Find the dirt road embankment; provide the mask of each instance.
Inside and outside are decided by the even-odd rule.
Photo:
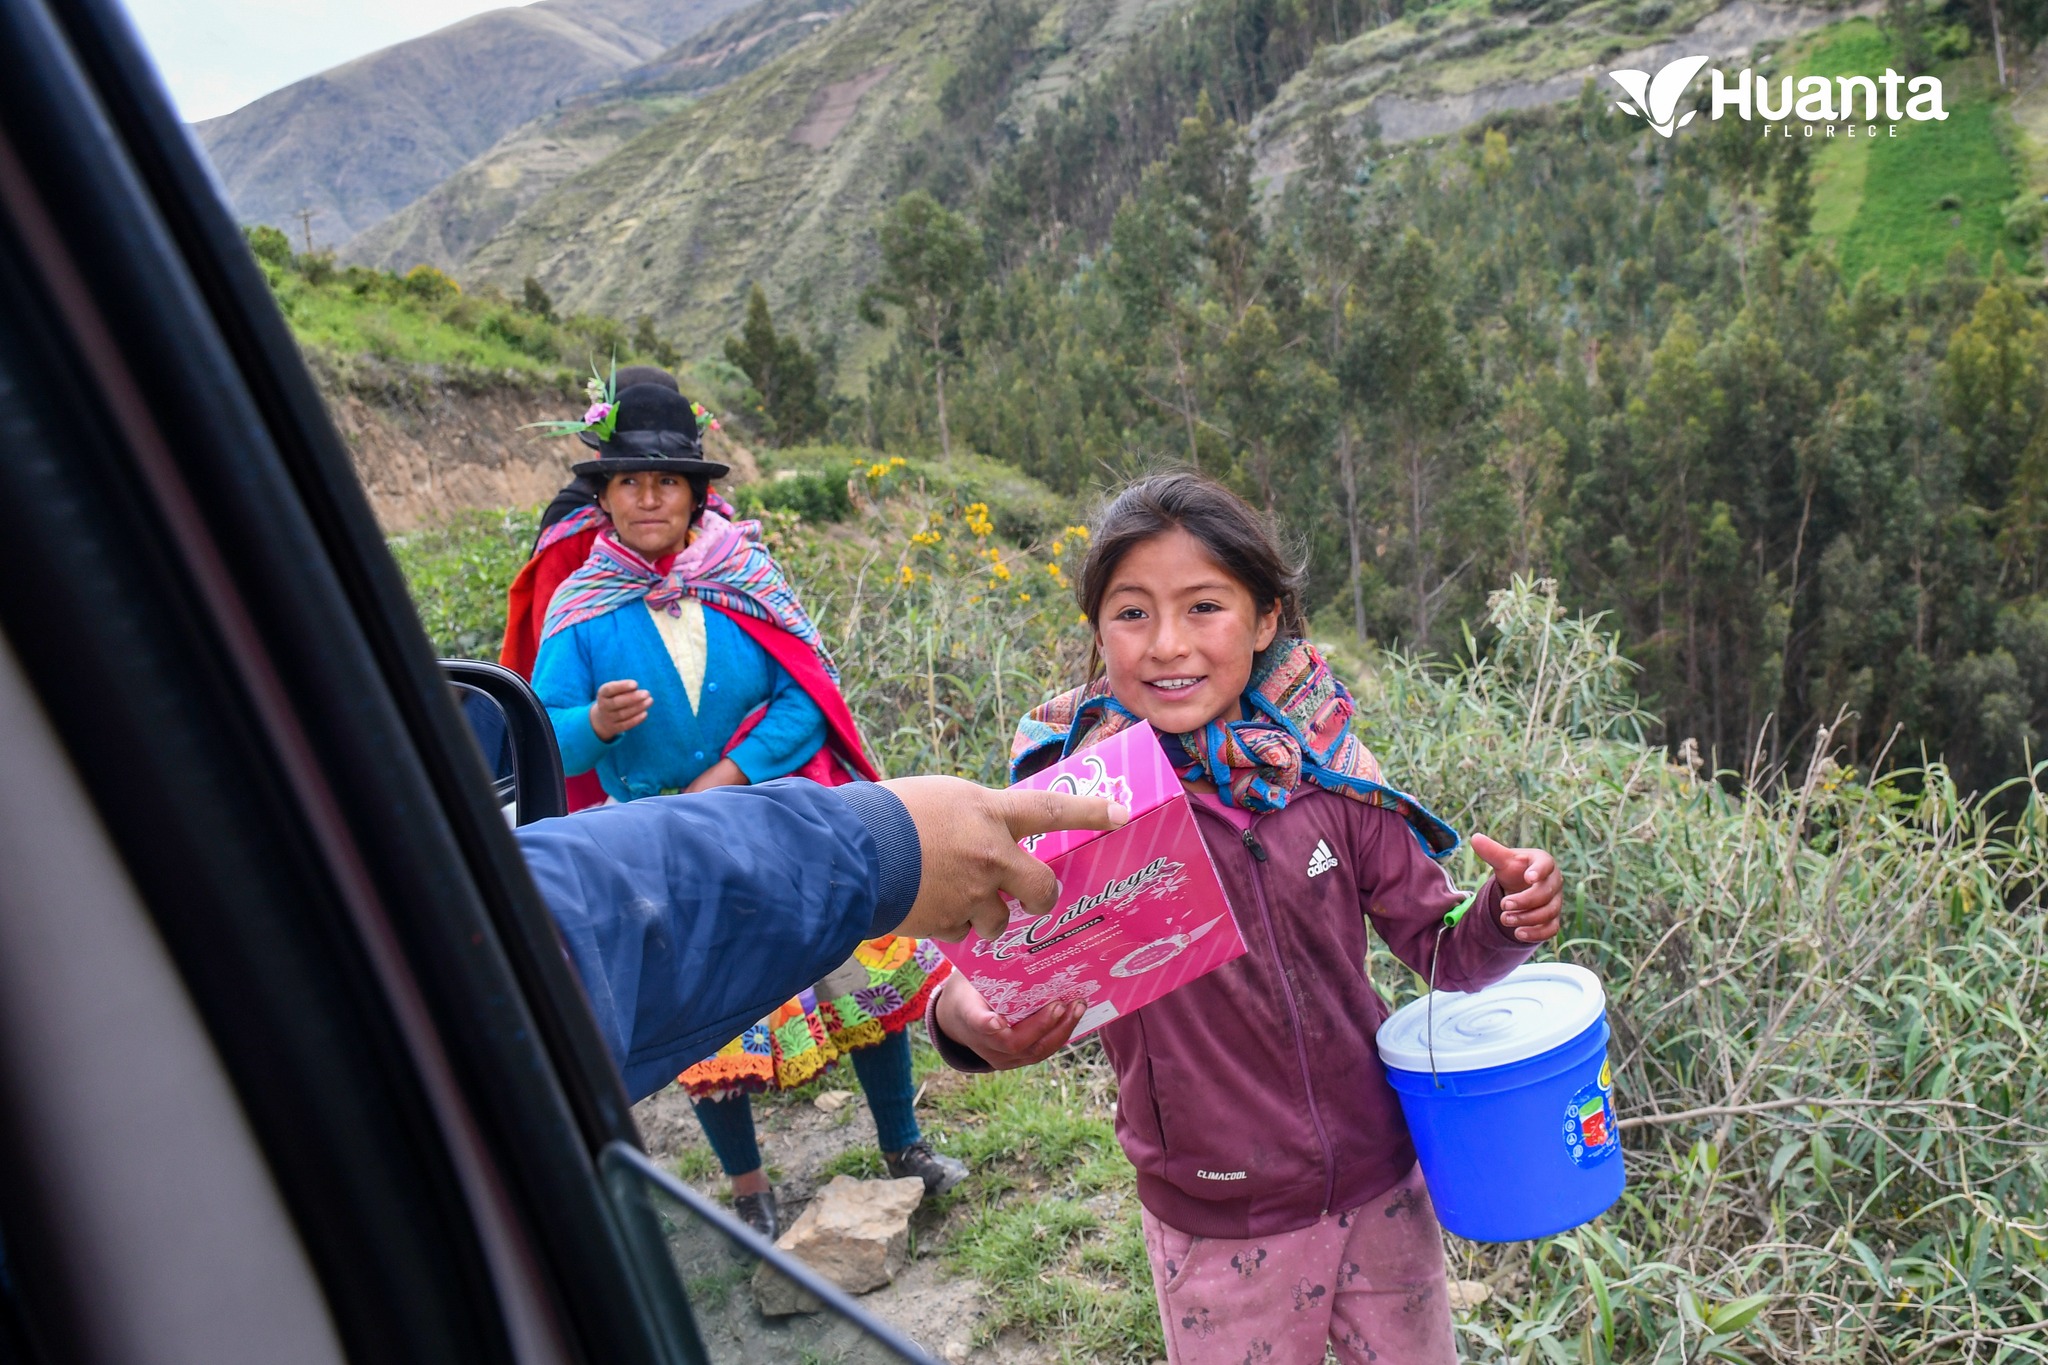
[[[315,355],[309,362],[383,529],[391,534],[434,524],[465,508],[527,507],[546,502],[571,475],[570,466],[588,453],[577,441],[521,429],[526,423],[578,416],[584,402],[580,386],[566,371],[558,378],[383,362],[367,357],[344,361]],[[733,466],[733,483],[759,477],[751,454],[719,432],[707,439],[708,454]]]

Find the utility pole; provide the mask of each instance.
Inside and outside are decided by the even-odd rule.
[[[308,205],[303,205],[291,215],[300,221],[305,254],[311,254],[313,249],[310,227],[311,222],[319,213]]]

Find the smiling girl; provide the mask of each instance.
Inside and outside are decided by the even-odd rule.
[[[1297,568],[1282,553],[1261,516],[1220,485],[1189,473],[1154,476],[1124,490],[1101,516],[1079,586],[1100,676],[1027,714],[1012,749],[1015,778],[1147,720],[1182,776],[1246,944],[1245,955],[1099,1031],[1118,1076],[1117,1136],[1133,1164],[1169,1360],[1181,1365],[1339,1361],[1447,1365],[1455,1359],[1440,1233],[1396,1097],[1385,1079],[1372,1039],[1389,1010],[1365,975],[1367,919],[1400,960],[1448,990],[1475,990],[1501,978],[1559,929],[1560,878],[1548,853],[1472,838],[1494,877],[1468,898],[1438,865],[1460,842],[1449,826],[1390,785],[1351,729],[1352,699],[1304,635]],[[998,1017],[957,973],[936,996],[930,1018],[934,1040],[953,1065],[976,1071],[1035,1062],[1064,1044],[1084,1006],[1074,1000],[1017,1023]]]

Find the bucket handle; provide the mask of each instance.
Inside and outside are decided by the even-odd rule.
[[[1433,1085],[1442,1089],[1434,1052],[1434,1036],[1433,1011],[1437,971],[1443,935],[1457,924],[1478,900],[1478,892],[1468,895],[1445,916],[1437,932],[1431,959],[1429,979],[1429,992],[1426,1005],[1426,1035]]]

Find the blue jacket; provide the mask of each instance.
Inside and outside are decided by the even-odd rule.
[[[602,787],[616,800],[627,801],[680,789],[717,762],[743,719],[765,701],[769,707],[762,720],[729,754],[751,783],[787,776],[819,750],[827,735],[821,709],[751,637],[720,611],[701,608],[705,648],[704,669],[694,704],[646,606],[634,603],[564,629],[542,643],[533,672],[533,688],[550,712],[567,776],[596,769]],[[589,727],[589,708],[601,683],[630,678],[652,694],[652,706],[643,722],[606,743]]]
[[[635,1101],[655,1091],[844,961],[859,941],[892,932],[907,914],[921,884],[921,851],[914,825],[898,797],[868,782],[828,788],[799,778],[763,784],[636,801],[528,824],[515,832],[535,881],[552,911],[602,1032]]]

